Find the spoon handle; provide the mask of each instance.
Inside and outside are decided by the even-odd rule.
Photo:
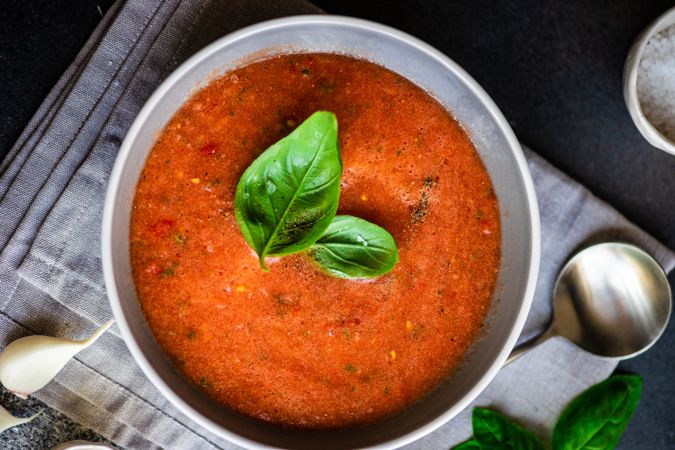
[[[545,332],[538,336],[524,343],[513,349],[511,353],[504,364],[505,365],[509,364],[531,349],[547,340],[552,337],[557,335],[557,334],[552,324]]]

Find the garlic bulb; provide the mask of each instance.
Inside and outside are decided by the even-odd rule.
[[[47,336],[36,335],[24,337],[14,341],[5,348],[0,355],[0,382],[7,389],[19,397],[24,399],[50,382],[75,354],[93,344],[115,321],[111,320],[103,325],[89,338],[79,341],[74,341]]]
[[[0,406],[0,434],[7,429],[21,424],[29,422],[39,415],[41,411],[29,417],[25,418],[18,418],[11,415],[4,407]]]

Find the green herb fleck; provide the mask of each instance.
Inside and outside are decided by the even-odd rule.
[[[301,71],[302,75],[305,77],[309,77],[310,73],[309,69],[307,68],[303,68]]]
[[[196,333],[195,330],[189,330],[187,334],[187,338],[190,340],[192,340],[196,337]]]
[[[208,381],[205,377],[201,377],[199,381],[199,385],[203,387],[207,387],[209,386],[209,382]]]
[[[353,365],[352,364],[348,364],[345,366],[345,370],[350,373],[355,373],[357,372],[357,368]]]
[[[342,334],[345,339],[348,340],[349,340],[351,336],[350,333],[350,329],[348,328],[343,328],[342,330]]]
[[[413,216],[412,222],[414,223],[423,222],[428,212],[428,196],[427,192],[423,191],[420,196],[420,200],[414,209],[412,214]]]
[[[180,245],[184,245],[187,239],[185,236],[177,232],[175,232],[173,236],[176,243]]]
[[[422,334],[424,329],[424,325],[422,324],[416,324],[411,331],[411,337],[414,339],[418,339],[421,335]]]
[[[174,276],[175,274],[175,270],[178,266],[178,263],[174,262],[168,267],[167,267],[160,272],[160,278],[164,278]]]
[[[276,315],[279,316],[284,316],[288,314],[288,307],[289,303],[287,299],[280,295],[275,295],[277,296],[274,296]]]
[[[146,246],[146,244],[147,244],[145,240],[140,239],[131,242],[132,246],[139,247],[137,248],[142,248]]]
[[[217,177],[210,181],[209,182],[209,186],[217,186],[221,185],[221,179],[218,177]]]
[[[325,81],[321,81],[318,85],[318,88],[321,92],[325,94],[329,94],[335,92],[336,88],[337,87],[333,84],[324,80]]]

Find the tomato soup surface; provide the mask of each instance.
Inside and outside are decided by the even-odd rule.
[[[131,222],[131,262],[140,302],[154,335],[184,375],[207,394],[240,413],[271,423],[304,428],[330,428],[363,424],[397,412],[412,404],[445,378],[456,367],[476,336],[490,305],[499,266],[500,232],[498,204],[488,175],[467,135],[440,103],[410,81],[374,63],[333,54],[291,54],[258,61],[227,73],[194,94],[178,111],[160,135],[149,156],[137,188]],[[257,256],[240,233],[233,211],[235,189],[240,176],[258,155],[317,110],[333,111],[338,119],[343,170],[339,213],[358,216],[386,228],[396,240],[401,260],[390,273],[370,281],[346,280],[327,276],[304,254],[268,259],[269,273],[261,270]]]

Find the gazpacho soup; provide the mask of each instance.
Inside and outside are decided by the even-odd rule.
[[[141,307],[156,339],[186,378],[209,396],[244,415],[284,426],[302,428],[337,428],[369,423],[400,411],[421,398],[456,368],[478,334],[493,297],[500,260],[499,206],[487,172],[466,132],[440,103],[412,82],[374,63],[336,54],[283,54],[253,62],[225,73],[192,95],[161,132],[147,160],[136,190],[131,221],[130,249],[133,274]],[[372,252],[362,256],[382,270],[366,274],[361,263],[352,262],[353,242],[321,247],[332,260],[346,268],[344,272],[326,270],[318,256],[318,234],[297,245],[298,236],[316,224],[313,232],[325,233],[325,225],[346,215],[388,239],[388,263]],[[285,153],[290,169],[273,170],[263,164],[279,164],[281,152],[295,151],[304,134],[325,147],[328,138],[313,129],[308,117],[322,117],[334,133],[333,160],[317,173],[317,179],[333,170],[336,175],[299,193],[291,188],[309,181],[293,172],[299,156]],[[254,224],[251,214],[264,214],[265,203],[274,217],[273,231],[295,246],[293,251],[275,251],[267,240],[263,252],[251,244],[255,232],[265,229],[265,218]],[[324,195],[325,208],[304,213],[303,195]],[[359,230],[351,235],[369,252],[379,247]],[[257,193],[261,196],[258,206],[237,212],[239,198],[244,203]],[[325,157],[309,143],[309,165]],[[294,213],[306,222],[290,224],[291,230],[279,231]],[[265,189],[245,190],[257,180]],[[367,276],[354,276],[351,267]],[[321,194],[331,182],[334,190]],[[287,210],[277,206],[296,202]]]

